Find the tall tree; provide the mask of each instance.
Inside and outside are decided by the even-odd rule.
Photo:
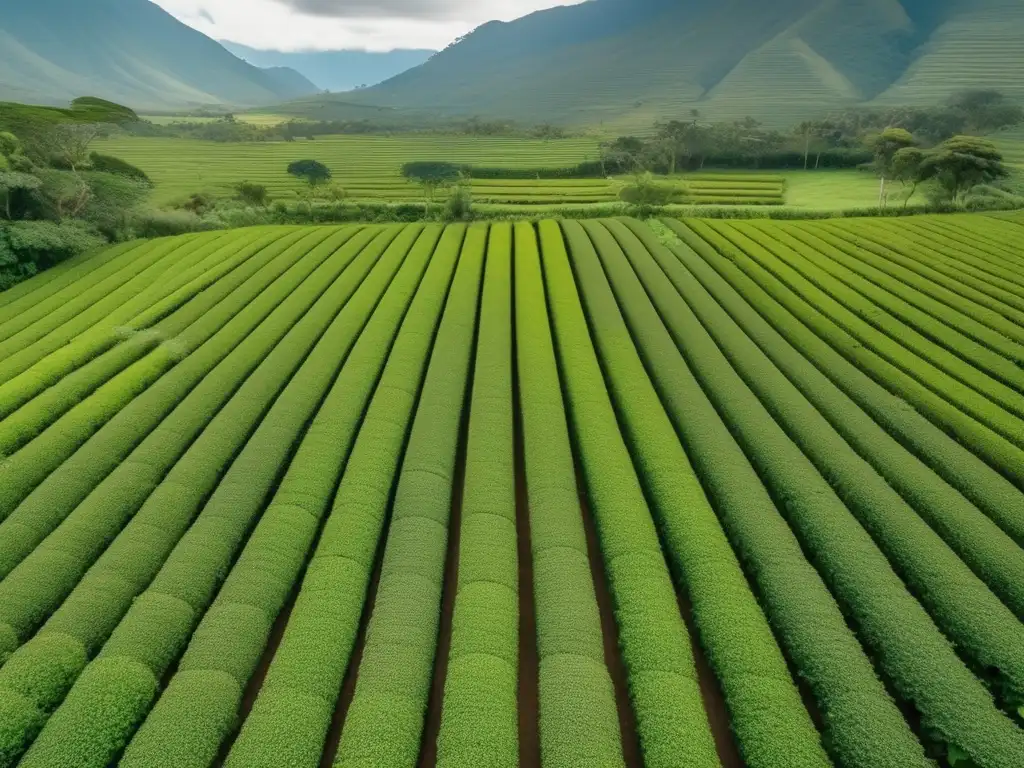
[[[925,157],[920,166],[921,181],[934,179],[955,204],[962,205],[970,191],[980,184],[986,184],[1011,175],[1001,153],[991,141],[973,136],[955,136],[945,142]]]

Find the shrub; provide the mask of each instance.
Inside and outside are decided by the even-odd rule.
[[[152,182],[148,175],[141,169],[128,162],[116,157],[93,152],[90,155],[90,165],[94,171],[124,176],[131,178],[144,183],[148,186],[153,186]]]
[[[265,185],[244,181],[239,183],[235,186],[237,198],[245,204],[262,207],[266,206],[269,201],[269,192]]]

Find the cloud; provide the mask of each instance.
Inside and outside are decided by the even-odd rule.
[[[307,15],[344,19],[361,18],[388,18],[425,19],[443,21],[464,19],[468,16],[478,16],[480,7],[489,5],[496,8],[499,4],[476,0],[274,0],[279,3]]]
[[[262,49],[293,51],[354,49],[372,51],[388,51],[398,48],[439,49],[482,23],[493,19],[510,20],[540,9],[576,3],[581,0],[152,0],[184,22],[213,38],[229,40]]]

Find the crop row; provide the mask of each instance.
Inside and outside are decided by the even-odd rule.
[[[997,675],[992,685],[1002,704],[1016,708],[1020,695],[1019,654],[1019,622],[979,585],[969,587],[980,603],[968,605],[949,598],[960,595],[949,585],[959,578],[966,587],[971,578],[963,567],[916,518],[871,498],[886,491],[880,484],[873,490],[870,472],[842,468],[842,452],[818,452],[814,442],[827,438],[829,428],[781,420],[791,434],[785,434],[770,414],[784,415],[780,392],[759,387],[755,397],[689,310],[679,316],[689,324],[680,327],[677,341],[686,337],[684,354],[774,497],[786,500],[781,508],[836,598],[854,620],[854,626],[902,697],[913,703],[952,753],[966,752],[977,765],[1010,765],[1024,757],[1024,740],[1019,730],[993,707],[991,695],[952,651],[947,641],[890,567],[890,561],[939,624],[973,660],[976,670]],[[969,619],[966,614],[977,609],[985,615]],[[846,506],[824,480],[834,483]],[[713,238],[713,230],[701,226],[700,232]],[[672,281],[685,297],[683,281]],[[1001,657],[1003,662],[990,664],[992,653]],[[869,531],[889,560],[871,542]],[[814,456],[824,477],[810,461]],[[912,657],[905,654],[907,648],[917,649]]]
[[[176,440],[190,417],[190,409],[173,413],[84,503],[0,585],[6,595],[3,619],[17,637],[28,638],[46,615],[60,605],[41,631],[0,670],[0,688],[8,708],[35,729],[58,704],[81,669],[110,636],[137,596],[153,580],[161,566],[181,574],[197,546],[178,543],[213,490],[218,490],[197,524],[203,536],[227,532],[208,521],[217,516],[217,499],[229,493],[241,473],[248,493],[257,493],[250,505],[249,517],[255,514],[266,490],[276,476],[276,463],[246,472],[245,451],[270,453],[265,435],[281,437],[283,419],[302,411],[286,407],[308,385],[303,381],[292,386],[288,382],[301,363],[304,373],[335,351],[322,349],[305,363],[307,354],[359,286],[385,244],[398,232],[394,231],[380,236],[381,248],[367,248],[354,262],[356,247],[340,252],[335,264],[322,271],[330,285],[268,355],[244,344],[238,350],[255,354],[261,365],[248,377],[166,476],[152,478],[138,471],[149,462],[159,465],[165,458],[156,452],[165,447],[173,454]],[[288,317],[279,312],[261,327],[271,337],[274,324],[288,325]],[[26,687],[26,681],[49,674],[52,679],[45,689]],[[358,299],[342,316],[343,320],[361,309]],[[237,493],[231,496],[239,515],[244,508]],[[93,567],[86,572],[107,541],[112,542]],[[198,402],[186,402],[198,413],[208,413]],[[44,578],[58,566],[61,579]],[[295,293],[295,304],[310,300],[300,292]],[[234,392],[232,381],[222,379],[225,390]],[[379,279],[368,280],[368,292]],[[304,419],[289,428],[301,429]],[[333,279],[351,261],[338,280]]]

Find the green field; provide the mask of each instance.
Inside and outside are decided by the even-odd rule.
[[[691,220],[259,227],[128,243],[63,263],[0,296],[0,768],[518,768],[934,768],[936,764],[998,768],[1024,765],[1024,225],[1004,216],[958,215],[800,222]]]
[[[461,164],[515,168],[562,168],[598,158],[599,151],[596,139],[580,138],[545,141],[529,139],[402,135],[398,136],[332,137],[300,142],[214,143],[183,139],[120,138],[99,142],[101,151],[119,156],[145,170],[156,183],[155,200],[158,204],[178,201],[195,192],[205,191],[224,196],[233,194],[235,184],[243,180],[265,184],[273,197],[292,197],[304,190],[303,183],[285,173],[289,162],[307,157],[322,161],[332,169],[334,180],[352,200],[397,202],[423,200],[423,189],[401,177],[402,164],[417,160],[444,160]],[[632,182],[628,177],[616,179],[508,180],[473,180],[473,197],[480,203],[494,205],[572,205],[618,201],[621,189]],[[688,174],[670,181],[681,190],[680,203],[778,205],[785,201],[785,177],[774,173],[707,173]]]
[[[165,115],[140,115],[142,119],[157,125],[165,126],[186,123],[207,123],[219,121],[224,118],[213,116]],[[273,126],[296,119],[285,115],[248,112],[239,112],[234,115],[235,120],[259,126]]]
[[[1024,174],[1024,127],[1017,128],[999,133],[991,137],[1002,152],[1007,163],[1015,168],[1020,172]]]

